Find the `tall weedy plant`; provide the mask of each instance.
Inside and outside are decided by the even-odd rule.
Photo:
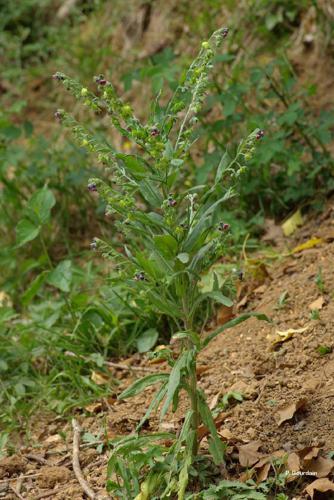
[[[250,314],[240,316],[202,337],[199,333],[206,320],[202,315],[203,305],[214,302],[232,306],[232,300],[221,292],[217,279],[211,292],[202,293],[199,284],[202,274],[223,255],[229,226],[219,219],[221,205],[236,195],[236,187],[257,142],[263,135],[263,131],[257,129],[240,143],[232,158],[227,152],[215,169],[213,182],[209,185],[188,186],[186,164],[190,149],[196,139],[195,128],[199,112],[209,85],[208,74],[213,65],[215,54],[229,31],[224,28],[215,32],[208,41],[203,42],[199,53],[167,104],[161,106],[159,97],[152,103],[150,117],[147,124],[142,124],[135,116],[131,107],[119,98],[112,84],[101,75],[95,78],[99,92],[98,96],[60,72],[54,75],[74,96],[94,111],[109,115],[113,126],[125,137],[137,145],[137,154],[126,154],[116,151],[107,139],[93,135],[64,110],[58,110],[55,115],[64,125],[70,127],[82,146],[95,153],[110,173],[110,182],[106,183],[97,178],[89,179],[89,191],[97,191],[106,203],[106,210],[114,222],[114,245],[95,238],[91,244],[115,263],[115,280],[124,290],[129,304],[149,304],[157,313],[166,316],[177,332],[173,337],[179,341],[179,356],[175,359],[172,350],[168,347],[154,354],[166,359],[171,369],[169,373],[155,373],[138,380],[121,394],[121,399],[133,396],[154,384],[159,387],[138,427],[137,432],[153,411],[160,406],[162,419],[172,407],[173,412],[178,408],[181,389],[189,396],[189,406],[178,438],[167,433],[135,435],[115,441],[109,464],[109,489],[120,498],[171,498],[177,493],[178,499],[184,499],[191,469],[199,453],[199,427],[202,423],[208,431],[208,447],[215,464],[224,462],[224,445],[220,439],[204,394],[198,387],[196,373],[196,360],[200,351],[221,332],[247,319]]]

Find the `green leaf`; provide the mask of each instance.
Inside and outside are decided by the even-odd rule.
[[[203,422],[210,432],[211,436],[208,440],[209,446],[209,450],[213,458],[216,465],[218,465],[224,462],[224,456],[226,447],[222,442],[218,434],[213,417],[209,408],[202,394],[198,392],[199,411]]]
[[[260,320],[271,322],[271,321],[265,314],[257,313],[246,313],[244,314],[239,316],[224,324],[220,327],[212,332],[203,340],[202,347],[203,348],[209,344],[215,337],[227,329],[234,327],[251,317],[254,317]]]
[[[151,374],[144,377],[140,379],[135,381],[132,385],[123,391],[118,397],[118,399],[124,399],[135,396],[141,392],[146,388],[159,382],[165,382],[169,377],[169,373],[157,373],[155,374]]]
[[[43,272],[39,274],[25,291],[21,298],[23,306],[27,306],[38,292],[45,281],[49,272],[50,271],[43,271]]]
[[[155,344],[157,340],[159,335],[158,331],[154,328],[152,328],[143,332],[137,340],[137,348],[140,353],[146,352],[150,350]]]
[[[49,219],[52,207],[55,205],[56,201],[54,196],[52,192],[46,188],[43,188],[35,193],[30,199],[27,205],[28,213],[30,219],[35,220],[35,217],[38,223],[42,225],[46,223]]]
[[[59,263],[57,267],[49,274],[47,281],[49,284],[59,289],[64,292],[70,292],[70,286],[72,279],[72,263],[70,260],[66,260]]]
[[[229,307],[233,306],[233,301],[229,298],[223,295],[223,293],[219,291],[213,291],[203,294],[202,299],[209,298],[213,299],[214,301]]]
[[[159,208],[162,204],[163,200],[156,186],[155,186],[150,182],[147,180],[143,180],[139,183],[139,187],[142,195],[147,202],[155,208]]]
[[[22,219],[18,224],[16,227],[16,236],[17,246],[20,247],[33,240],[37,237],[40,231],[40,227],[36,225],[27,219]]]
[[[227,150],[222,157],[218,166],[217,169],[215,181],[215,184],[217,184],[221,179],[230,162],[230,158],[227,152]]]
[[[189,261],[190,257],[188,253],[184,252],[177,254],[178,261],[179,259],[183,264],[187,264]]]
[[[175,363],[170,373],[169,378],[167,389],[167,393],[165,401],[163,407],[161,411],[161,419],[164,417],[173,399],[176,392],[178,391],[181,380],[181,374],[182,370],[187,364],[189,352],[185,351],[179,358]]]
[[[174,257],[177,250],[177,245],[178,247],[177,241],[170,235],[164,234],[166,235],[158,235],[153,238],[157,248],[162,255],[167,258],[172,258]]]

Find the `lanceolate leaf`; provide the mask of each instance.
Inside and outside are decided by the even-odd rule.
[[[234,327],[251,317],[254,317],[260,320],[271,322],[271,321],[265,314],[257,313],[246,313],[244,314],[239,316],[224,324],[212,332],[203,340],[202,347],[204,347],[210,343],[212,339],[227,329]]]
[[[156,374],[152,374],[135,381],[132,385],[123,391],[118,397],[120,399],[125,399],[129,397],[133,397],[141,392],[146,388],[159,382],[163,382],[167,380],[169,376],[167,373],[158,373]]]
[[[204,398],[200,392],[197,392],[198,396],[199,408],[202,420],[204,424],[210,432],[211,436],[209,440],[209,450],[213,458],[215,463],[218,465],[224,462],[225,445],[222,442],[219,436],[210,410]]]
[[[161,419],[164,417],[174,397],[174,395],[179,388],[181,381],[181,373],[183,369],[187,364],[189,352],[185,351],[179,358],[175,363],[171,371],[169,378],[166,398],[163,407],[161,411]]]

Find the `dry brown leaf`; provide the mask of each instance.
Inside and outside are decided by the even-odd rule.
[[[236,438],[231,432],[229,429],[226,428],[220,431],[219,430],[219,435],[226,440],[236,440]]]
[[[266,463],[260,468],[257,477],[257,484],[258,484],[266,480],[268,476],[271,466],[271,464],[270,463]]]
[[[321,310],[325,303],[325,299],[321,296],[319,298],[314,301],[308,306],[310,310]]]
[[[96,403],[90,404],[84,407],[85,410],[91,413],[98,413],[103,410],[103,406],[101,402]]]
[[[220,325],[222,325],[232,319],[234,315],[233,310],[233,306],[230,307],[222,305],[219,309],[217,313],[217,323]]]
[[[306,487],[304,491],[305,491],[310,495],[311,499],[313,499],[315,491],[322,492],[334,491],[334,483],[330,481],[330,480],[326,478],[321,478],[323,479],[318,479],[314,481]]]
[[[240,464],[244,467],[250,467],[260,460],[259,459],[264,455],[258,451],[261,445],[261,441],[254,441],[247,444],[239,446],[238,448],[239,452],[239,460]]]
[[[294,471],[292,472],[300,471],[301,467],[300,458],[298,454],[293,452],[294,453],[289,454],[287,462],[288,467],[289,471]]]
[[[298,452],[299,456],[305,461],[311,460],[317,457],[319,453],[320,449],[321,448],[315,447],[306,447]]]
[[[324,458],[320,456],[320,457],[317,458],[312,460],[307,463],[307,470],[318,473],[316,474],[318,478],[322,478],[327,477],[332,470],[334,466],[334,461],[330,459]]]
[[[98,385],[101,385],[106,384],[110,382],[110,379],[100,372],[92,371],[91,378],[94,383]]]
[[[254,293],[257,294],[262,294],[268,289],[268,285],[264,284],[262,285],[258,286],[260,287],[255,288]]]
[[[299,409],[300,409],[306,406],[307,400],[306,398],[302,398],[297,401],[286,405],[277,410],[277,423],[279,426],[284,422],[291,419]]]
[[[203,424],[199,426],[198,431],[198,438],[199,442],[206,436],[210,433],[209,429]],[[214,419],[215,425],[217,429],[220,429],[225,419],[227,418],[228,414],[227,412],[224,412]]]
[[[247,294],[237,303],[236,308],[238,310],[246,305],[247,305],[249,299],[249,295]]]

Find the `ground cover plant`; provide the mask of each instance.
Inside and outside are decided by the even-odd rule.
[[[107,139],[93,135],[67,112],[60,109],[55,113],[56,119],[71,129],[80,144],[95,153],[108,170],[110,178],[107,183],[99,178],[90,178],[87,190],[98,193],[106,203],[106,215],[112,218],[114,228],[113,243],[95,237],[90,246],[110,259],[115,267],[111,283],[120,287],[124,300],[141,308],[150,307],[158,314],[163,314],[174,327],[173,339],[179,342],[180,350],[176,359],[168,346],[157,354],[171,366],[170,373],[156,373],[138,380],[119,397],[126,398],[137,394],[150,385],[160,384],[159,388],[138,428],[140,429],[153,410],[162,402],[161,418],[165,417],[171,405],[174,411],[179,407],[179,394],[182,389],[188,394],[190,409],[185,413],[183,426],[177,439],[166,434],[136,435],[115,442],[109,465],[110,475],[116,474],[122,481],[109,480],[108,489],[121,497],[152,498],[165,498],[178,491],[178,499],[184,499],[189,479],[189,470],[198,454],[200,442],[198,430],[202,423],[209,431],[209,450],[215,463],[220,465],[224,459],[224,447],[217,433],[213,417],[202,392],[197,386],[196,369],[196,358],[199,352],[221,332],[247,319],[251,314],[241,315],[203,337],[209,315],[205,312],[212,302],[232,306],[231,297],[223,293],[216,277],[212,290],[203,294],[199,286],[202,276],[226,251],[229,239],[229,225],[220,219],[220,206],[234,197],[258,142],[264,137],[264,130],[256,129],[240,142],[232,156],[226,152],[216,167],[214,181],[210,184],[188,186],[186,165],[190,148],[196,140],[197,117],[209,86],[209,74],[216,52],[228,34],[227,27],[214,32],[209,40],[202,43],[201,50],[167,104],[160,106],[159,95],[153,103],[150,117],[145,126],[136,118],[131,107],[118,97],[112,84],[102,75],[94,77],[100,93],[96,95],[73,79],[61,73],[56,73],[53,77],[86,106],[99,113],[107,113],[113,126],[128,139],[134,141],[138,147],[137,154],[126,154],[116,151]],[[154,329],[146,331],[148,348],[156,341],[156,333]],[[173,438],[173,444],[168,448],[156,441]],[[258,314],[259,319],[267,319],[264,315]],[[141,484],[142,473],[146,478]],[[149,464],[150,472],[145,471]]]

